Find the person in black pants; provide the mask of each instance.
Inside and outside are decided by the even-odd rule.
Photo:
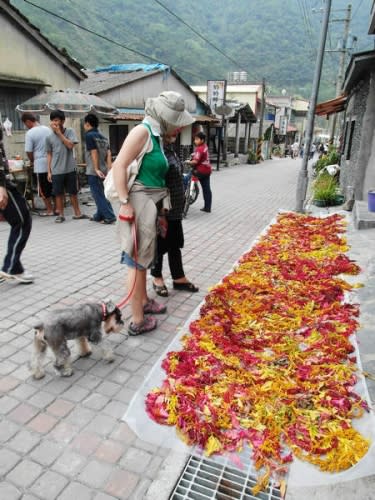
[[[172,207],[167,216],[167,230],[165,234],[159,234],[157,241],[157,256],[151,269],[151,274],[154,278],[153,283],[153,288],[159,296],[165,297],[169,294],[162,275],[163,257],[167,252],[170,270],[173,281],[173,289],[191,292],[198,292],[199,288],[197,287],[186,278],[183,267],[181,249],[184,245],[184,235],[182,225],[182,218],[184,203],[184,191],[182,171],[182,164],[173,148],[173,144],[176,139],[176,135],[166,135],[163,137],[164,143],[164,152],[168,161],[169,169],[166,175],[166,185],[170,191],[171,205]]]
[[[8,164],[3,144],[3,133],[0,127],[0,217],[4,218],[9,224],[11,228],[7,246],[7,249],[2,268],[0,272],[0,283],[9,280],[14,280],[24,284],[28,284],[34,281],[33,276],[25,271],[20,259],[30,234],[32,223],[30,211],[27,203],[25,199],[18,191],[9,178],[9,173]]]

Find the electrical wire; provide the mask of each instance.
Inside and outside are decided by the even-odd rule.
[[[352,21],[354,17],[355,17],[359,10],[363,2],[363,0],[360,0],[360,1],[355,11],[352,16]]]
[[[170,65],[159,60],[158,60],[151,56],[143,53],[135,49],[133,49],[124,44],[118,42],[104,35],[102,35],[73,21],[68,19],[45,8],[34,3],[29,0],[24,0],[24,2],[29,4],[36,8],[40,9],[46,13],[59,19],[78,28],[102,39],[108,42],[116,45],[124,49],[134,53],[148,60],[163,64],[167,66],[172,67]],[[175,66],[179,71],[193,76],[201,79],[201,76],[186,70],[184,70]]]
[[[169,13],[171,15],[177,19],[183,24],[187,27],[199,37],[230,61],[236,65],[240,70],[243,69],[241,64],[225,53],[222,50],[201,34],[174,12],[166,6],[159,0],[154,0],[155,4],[156,3]]]

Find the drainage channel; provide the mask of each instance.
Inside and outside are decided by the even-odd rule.
[[[172,493],[168,500],[206,500],[210,499],[221,500],[278,500],[282,499],[280,489],[271,484],[266,491],[259,492],[255,497],[250,490],[256,483],[256,476],[250,463],[245,465],[242,471],[227,460],[221,461],[209,459],[204,457],[191,455],[188,460],[184,469]]]

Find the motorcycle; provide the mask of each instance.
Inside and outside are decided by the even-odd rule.
[[[199,195],[199,188],[198,177],[194,176],[190,165],[185,163],[185,167],[189,167],[187,172],[183,174],[183,178],[185,198],[183,212],[184,219],[187,215],[190,205],[194,203],[197,199]]]

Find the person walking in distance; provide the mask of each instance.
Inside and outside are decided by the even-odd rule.
[[[3,143],[3,132],[0,125],[0,219],[4,218],[11,227],[5,256],[0,274],[0,283],[13,280],[23,284],[28,284],[33,283],[34,279],[32,275],[25,271],[20,259],[29,237],[32,225],[32,221],[29,208],[25,199],[18,191],[15,185],[10,181],[9,174],[8,164]]]
[[[111,224],[116,221],[116,217],[109,201],[105,198],[103,182],[112,165],[111,152],[107,138],[102,135],[98,130],[99,121],[96,115],[92,114],[87,114],[84,119],[84,128],[86,132],[85,138],[86,148],[85,156],[86,162],[86,173],[91,193],[96,205],[96,213],[89,219],[103,224]]]
[[[51,111],[50,118],[50,124],[52,132],[46,139],[46,145],[48,172],[48,180],[52,183],[53,191],[56,201],[56,210],[59,214],[54,221],[57,223],[61,223],[65,221],[64,212],[64,205],[65,191],[69,194],[74,213],[72,219],[89,219],[87,215],[81,213],[78,200],[77,176],[75,160],[73,154],[73,148],[78,142],[75,132],[72,128],[64,128],[65,116],[63,111],[59,110]]]
[[[21,117],[22,121],[28,130],[25,136],[25,151],[30,161],[37,179],[38,193],[44,201],[46,208],[46,212],[38,214],[41,216],[55,216],[52,201],[52,185],[48,180],[48,170],[46,148],[46,138],[50,135],[51,131],[49,127],[40,124],[37,120],[34,114],[28,112],[24,112]]]
[[[199,132],[195,135],[194,140],[195,148],[192,159],[189,163],[193,166],[193,174],[198,178],[202,188],[204,202],[204,206],[200,211],[211,213],[212,195],[210,184],[210,178],[212,171],[212,167],[210,163],[209,156],[208,147],[206,143],[206,136],[203,132]]]

